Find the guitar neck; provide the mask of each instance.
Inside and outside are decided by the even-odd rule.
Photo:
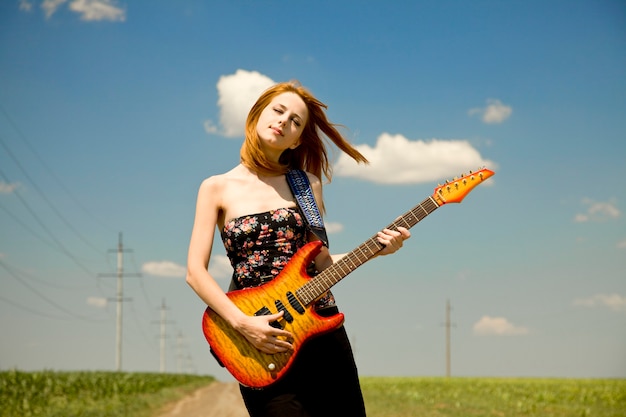
[[[297,294],[300,300],[303,304],[308,305],[317,299],[346,276],[372,258],[385,247],[378,241],[377,234],[376,234],[316,276],[297,290]],[[431,195],[430,196],[398,218],[385,228],[396,231],[398,227],[411,228],[435,210],[440,206]]]

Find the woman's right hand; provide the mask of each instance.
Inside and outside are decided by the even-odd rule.
[[[254,347],[265,353],[270,354],[283,353],[293,349],[291,342],[293,339],[290,332],[272,326],[271,323],[280,321],[283,315],[282,311],[276,314],[255,316],[248,316],[238,324],[237,329]]]

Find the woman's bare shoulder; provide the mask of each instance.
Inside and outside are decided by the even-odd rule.
[[[229,183],[235,181],[241,181],[242,177],[241,170],[236,167],[229,171],[224,173],[213,175],[209,177],[204,179],[201,184],[201,189],[209,189],[215,191],[222,189]]]
[[[308,178],[312,188],[315,190],[321,190],[322,188],[322,182],[320,178],[313,174],[307,171],[305,171],[306,174]]]
[[[315,183],[319,183],[321,182],[319,177],[318,177],[314,174],[308,171],[303,171],[307,176],[311,184]]]

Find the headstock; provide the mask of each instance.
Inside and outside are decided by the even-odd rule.
[[[440,205],[451,203],[460,203],[471,190],[484,181],[496,173],[486,168],[483,168],[475,172],[470,171],[468,175],[464,174],[459,178],[455,178],[451,181],[446,181],[446,183],[435,188],[435,192],[432,196],[437,202]]]

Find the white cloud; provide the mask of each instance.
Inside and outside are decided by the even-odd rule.
[[[204,127],[206,132],[210,134],[219,134],[219,127],[211,120],[206,120],[204,123]]]
[[[69,9],[74,12],[80,15],[81,20],[88,21],[100,21],[104,20],[113,21],[125,21],[126,17],[125,10],[117,6],[115,0],[71,0],[69,4]],[[50,18],[58,9],[61,5],[65,4],[69,0],[44,0],[41,7],[45,10],[46,18]]]
[[[422,140],[411,141],[399,134],[381,133],[374,148],[368,145],[355,145],[370,161],[369,165],[359,165],[342,153],[334,167],[334,173],[341,176],[362,178],[376,183],[393,184],[407,184],[449,179],[472,170],[476,170],[484,166],[494,169],[496,164],[483,158],[477,150],[466,140],[445,140],[433,139],[427,142]],[[210,134],[218,134],[228,137],[243,137],[246,118],[251,107],[262,92],[275,83],[272,79],[258,72],[239,69],[233,74],[221,76],[217,83],[219,115],[219,124],[212,120],[205,120],[204,125],[205,131]]]
[[[480,335],[524,335],[529,333],[528,327],[516,326],[511,323],[504,317],[492,317],[485,315],[477,322],[473,326],[474,333]]]
[[[393,135],[384,132],[378,138],[374,148],[366,144],[354,146],[370,161],[370,165],[358,164],[346,155],[342,153],[339,157],[333,172],[339,176],[362,178],[376,183],[387,184],[412,184],[447,179],[454,177],[485,166],[493,170],[496,166],[494,162],[484,159],[480,154],[467,140],[447,140],[433,139],[427,142],[422,140],[410,140],[399,134]]]
[[[0,194],[9,194],[13,192],[19,185],[19,183],[7,183],[3,181],[0,181]]]
[[[574,222],[580,223],[592,221],[605,221],[617,218],[621,216],[621,212],[617,207],[615,201],[599,202],[586,198],[582,202],[587,208],[585,212],[576,214],[574,218]]]
[[[174,262],[168,261],[153,261],[142,264],[142,272],[149,275],[161,277],[181,278],[185,278],[187,273],[187,268]],[[212,255],[208,270],[215,279],[229,279],[232,274],[232,268],[228,257],[221,255]]]
[[[126,14],[125,10],[120,8],[115,5],[115,1],[111,0],[75,0],[70,3],[70,10],[79,13],[81,16],[81,20],[90,21],[99,21],[103,20],[114,21],[125,21],[126,17]]]
[[[341,232],[344,228],[343,224],[335,222],[324,222],[324,225],[328,234],[332,234]]]
[[[103,308],[107,307],[108,303],[107,299],[102,297],[88,297],[87,300],[87,304],[94,307],[99,308]]]
[[[581,298],[573,300],[573,305],[577,306],[593,308],[593,307],[602,306],[607,307],[614,311],[626,311],[626,297],[613,293],[615,294],[597,294],[593,296],[586,298]]]
[[[49,18],[55,13],[59,6],[66,2],[68,0],[44,0],[41,7],[45,10],[46,18]]]
[[[213,134],[218,133],[226,137],[244,137],[245,122],[250,109],[261,93],[275,83],[272,79],[255,71],[249,71],[238,69],[234,74],[221,76],[217,83],[218,99],[218,106],[220,109],[220,127],[210,120],[205,121],[204,125],[207,132]]]
[[[31,2],[27,0],[20,0],[19,3],[19,9],[23,11],[29,12],[32,10],[32,6],[33,6]]]
[[[153,261],[142,264],[142,272],[149,275],[161,277],[181,278],[185,278],[187,273],[187,268],[174,262],[168,261]],[[209,271],[215,279],[230,279],[232,275],[232,267],[227,256],[221,255],[212,255],[209,266]]]
[[[473,108],[468,111],[468,115],[473,115],[477,114],[481,116],[482,121],[487,124],[498,124],[503,122],[511,116],[512,112],[512,108],[504,104],[498,99],[487,99],[487,106],[483,108]]]
[[[150,275],[163,277],[184,278],[186,275],[187,270],[185,266],[182,266],[170,261],[154,261],[142,264],[142,272]]]
[[[579,213],[574,216],[574,222],[579,223],[581,223],[589,221],[590,217],[586,214]]]
[[[233,269],[227,256],[221,255],[215,255],[211,257],[209,267],[209,271],[212,276],[216,279],[229,279],[232,277]]]

